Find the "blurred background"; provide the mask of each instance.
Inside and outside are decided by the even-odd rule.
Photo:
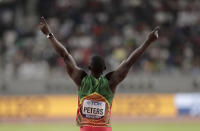
[[[49,120],[73,118],[75,117],[77,105],[76,87],[66,73],[64,63],[61,58],[57,56],[46,37],[39,31],[39,18],[44,15],[54,34],[59,40],[70,52],[75,59],[78,65],[88,71],[87,66],[92,55],[99,54],[105,58],[108,71],[114,70],[120,63],[124,59],[135,49],[144,42],[149,32],[158,25],[160,26],[159,38],[133,66],[127,78],[119,85],[116,96],[113,103],[113,119],[116,117],[132,117],[130,121],[136,118],[159,118],[164,119],[172,118],[177,119],[184,117],[183,119],[197,119],[200,114],[200,8],[200,0],[0,0],[0,122],[3,121],[20,119],[27,120],[42,119]]]

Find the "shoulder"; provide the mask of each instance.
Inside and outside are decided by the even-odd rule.
[[[117,85],[113,79],[112,74],[113,76],[114,71],[112,71],[108,73],[105,75],[105,77],[108,81],[109,86],[113,94],[114,94],[116,89]]]
[[[87,76],[87,73],[83,70],[79,68],[80,69],[72,74],[71,73],[71,77],[78,87],[80,87],[83,79]]]
[[[79,73],[79,77],[81,80],[81,82],[84,78],[88,76],[88,75],[85,71],[81,69]]]
[[[105,77],[108,81],[111,80],[111,77],[114,72],[115,71],[110,71],[112,72],[108,72],[105,76]]]

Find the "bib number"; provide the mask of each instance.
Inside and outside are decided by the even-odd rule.
[[[106,103],[102,101],[98,101],[88,100],[87,99],[83,101],[82,113],[84,117],[98,119],[104,117],[105,113],[105,111]]]

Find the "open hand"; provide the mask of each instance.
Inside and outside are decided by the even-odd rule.
[[[158,32],[160,28],[158,25],[148,36],[148,40],[152,42],[153,42],[158,39]]]
[[[50,30],[50,29],[44,17],[42,16],[40,19],[40,29],[43,34],[47,35],[52,32]]]

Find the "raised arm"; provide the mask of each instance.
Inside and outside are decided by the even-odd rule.
[[[150,45],[153,42],[158,39],[158,33],[159,27],[156,27],[148,36],[146,41],[130,54],[130,56],[122,62],[116,70],[107,74],[106,76],[109,81],[109,83],[110,87],[113,92],[114,93],[118,84],[124,79],[129,71],[129,70],[131,67],[145,51]]]
[[[66,65],[66,68],[69,75],[76,84],[78,87],[79,88],[81,84],[82,78],[87,74],[84,71],[77,66],[75,61],[71,55],[68,51],[55,37],[52,33],[47,23],[44,18],[45,17],[41,17],[40,22],[40,28],[43,34],[46,35],[49,40],[50,40],[51,44],[57,53],[58,55],[62,57]]]

